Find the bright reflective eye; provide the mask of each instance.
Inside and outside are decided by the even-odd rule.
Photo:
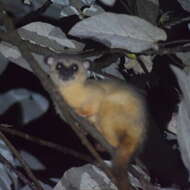
[[[56,70],[60,70],[63,66],[61,62],[58,62],[56,66]]]
[[[78,65],[74,64],[71,66],[71,69],[76,72],[77,70],[78,72]]]

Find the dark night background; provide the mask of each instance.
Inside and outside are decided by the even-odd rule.
[[[148,79],[151,85],[151,88],[145,88],[151,121],[150,125],[154,125],[153,130],[150,130],[143,153],[140,156],[147,168],[148,168],[154,182],[159,183],[164,186],[169,186],[174,183],[180,185],[182,190],[187,187],[187,172],[183,165],[178,151],[172,149],[172,145],[177,143],[175,142],[167,141],[163,132],[171,118],[173,112],[177,111],[177,104],[179,101],[179,96],[176,92],[175,88],[179,88],[175,77],[169,66],[171,60],[165,56],[159,57],[157,56],[154,62],[153,69]],[[53,105],[47,93],[41,85],[39,80],[31,73],[19,67],[12,63],[10,63],[6,71],[0,77],[0,94],[14,88],[25,88],[39,93],[45,97],[50,101],[50,106],[47,112],[43,116],[36,120],[25,126],[22,126],[20,122],[21,112],[17,104],[11,107],[4,115],[0,116],[0,122],[14,125],[17,129],[25,132],[31,135],[39,137],[46,140],[49,140],[64,146],[69,147],[79,152],[89,153],[68,125],[63,122],[56,113]],[[75,158],[26,141],[9,135],[6,135],[18,149],[23,149],[31,153],[43,162],[47,167],[48,171],[39,171],[35,173],[40,179],[45,181],[50,177],[58,177],[60,178],[67,169],[74,166],[80,166],[86,162]],[[174,15],[183,17],[188,15],[180,6],[176,1],[168,1],[160,0],[160,6],[164,11],[173,11]],[[189,38],[187,27],[187,25],[183,24],[175,27],[167,31],[169,37],[169,41]],[[65,29],[66,31],[78,21],[76,15],[56,22],[56,25],[68,26]],[[117,1],[116,5],[113,8],[104,8],[109,11],[121,13],[126,13],[122,5]],[[39,20],[43,20],[47,21],[49,19],[40,17]],[[108,155],[103,154],[107,159]],[[133,82],[133,77],[129,79]]]

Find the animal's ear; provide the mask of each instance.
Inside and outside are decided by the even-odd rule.
[[[90,61],[89,60],[85,60],[83,63],[83,65],[85,69],[89,69],[90,67]]]
[[[52,56],[47,56],[44,58],[44,62],[49,66],[53,65],[55,62],[55,58]]]

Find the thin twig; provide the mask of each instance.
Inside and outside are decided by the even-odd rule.
[[[183,46],[179,46],[171,48],[160,48],[157,50],[147,50],[141,53],[141,54],[146,55],[165,55],[174,54],[178,52],[190,52],[190,45],[185,45],[187,46],[181,45]]]
[[[36,143],[40,145],[45,146],[49,148],[53,149],[57,151],[62,152],[65,154],[69,154],[79,159],[84,160],[88,162],[93,163],[93,160],[88,156],[77,152],[73,150],[66,147],[63,147],[57,144],[53,143],[49,141],[47,141],[37,137],[31,136],[27,134],[20,131],[18,131],[12,128],[12,126],[5,124],[0,124],[0,131],[1,131],[5,132],[14,136],[17,136],[22,138],[28,141],[30,141],[34,143]]]
[[[158,44],[160,48],[165,48],[163,47],[169,46],[178,45],[178,47],[181,43],[181,45],[185,44],[189,44],[190,43],[190,39],[181,39],[183,40],[178,40],[166,42],[163,42]]]
[[[33,174],[28,165],[19,153],[14,147],[8,139],[4,136],[2,132],[0,132],[0,137],[6,144],[10,150],[17,159],[21,164],[23,168],[26,172],[26,173],[28,176],[33,182],[33,183],[35,186],[37,190],[43,190],[43,189],[41,185]]]
[[[2,162],[8,169],[13,171],[20,179],[21,181],[27,185],[28,185],[32,188],[30,189],[36,190],[36,186],[29,180],[19,171],[5,158],[1,153],[0,156],[0,162]]]
[[[189,22],[190,21],[190,17],[184,17],[186,18],[182,18],[178,20],[172,21],[163,25],[163,27],[168,28],[172,27],[176,25],[182,24],[186,22]]]

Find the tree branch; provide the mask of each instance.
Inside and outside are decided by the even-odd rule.
[[[65,154],[68,154],[73,156],[79,159],[84,160],[90,163],[93,163],[93,160],[87,155],[79,153],[71,149],[66,147],[62,147],[62,146],[49,141],[47,141],[37,137],[31,136],[27,134],[17,130],[13,129],[13,126],[5,124],[0,124],[0,131],[2,131],[6,133],[11,134],[11,135],[19,137],[31,142],[36,143],[42,146],[45,146],[54,150],[61,152]]]
[[[43,190],[43,189],[41,185],[33,174],[28,165],[25,161],[21,156],[19,153],[10,142],[0,131],[0,137],[5,143],[13,154],[21,164],[23,168],[26,172],[26,173],[31,180],[32,180],[33,184],[35,187],[35,189],[39,190]]]
[[[83,118],[78,116],[65,102],[63,97],[62,97],[54,84],[46,74],[41,68],[31,53],[26,42],[21,39],[17,31],[15,30],[9,34],[9,43],[12,43],[18,47],[22,56],[28,63],[32,69],[34,73],[39,79],[41,82],[43,86],[48,92],[53,101],[59,110],[60,116],[63,120],[66,120],[67,122],[75,132],[77,134],[81,141],[87,148],[100,164],[101,167],[113,181],[115,181],[110,171],[94,148],[88,140],[86,136],[82,133],[80,128],[83,128],[92,136],[112,155],[114,154],[114,149],[97,130],[87,121]],[[1,32],[0,33],[0,38],[3,40],[7,40],[6,35],[5,33]],[[12,21],[8,24],[13,28],[14,28]],[[6,15],[5,19],[10,21],[10,18]]]
[[[0,155],[0,162],[2,162],[7,168],[11,170],[19,177],[21,181],[27,185],[28,185],[32,188],[31,189],[35,190],[39,188],[36,188],[35,184],[31,182],[19,171],[1,154]]]

